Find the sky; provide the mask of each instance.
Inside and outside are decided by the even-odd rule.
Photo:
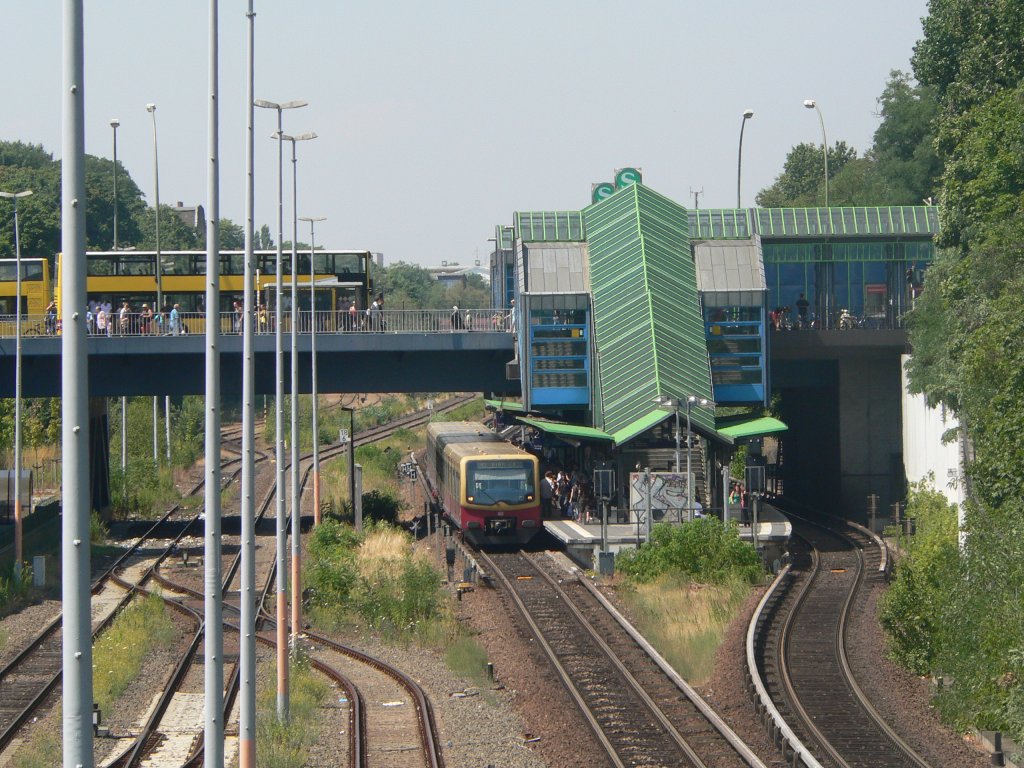
[[[646,185],[689,207],[731,207],[736,204],[738,144],[744,109],[755,111],[743,132],[742,204],[776,179],[793,144],[822,142],[819,120],[802,102],[814,97],[821,111],[829,144],[842,139],[863,154],[878,126],[877,101],[892,69],[907,70],[928,0],[861,0],[850,4],[809,0],[629,0],[519,0],[512,2],[453,0],[255,0],[255,96],[272,102],[305,99],[310,106],[284,113],[284,132],[319,134],[298,146],[298,216],[327,217],[316,228],[317,245],[383,252],[386,262],[487,264],[496,223],[510,224],[516,210],[578,210],[589,204],[591,183],[611,180],[616,167],[641,167]],[[86,152],[112,157],[112,118],[118,118],[118,158],[151,201],[154,183],[152,123],[145,104],[157,103],[160,199],[165,203],[206,204],[209,3],[198,0],[86,0],[85,5]],[[5,43],[0,49],[1,139],[39,144],[60,157],[63,3],[52,0],[0,0]],[[220,215],[244,223],[247,1],[220,0]],[[256,223],[277,231],[276,113],[256,110]],[[286,143],[284,240],[291,240],[291,162]],[[308,225],[300,222],[299,240],[308,242]]]

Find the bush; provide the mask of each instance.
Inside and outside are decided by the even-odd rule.
[[[737,526],[733,523],[725,524],[714,518],[702,518],[682,525],[661,523],[654,526],[650,542],[635,550],[626,551],[619,556],[618,567],[623,573],[639,582],[649,582],[663,575],[681,576],[704,583],[721,583],[738,577],[755,584],[763,575],[759,559],[753,547],[740,541]]]

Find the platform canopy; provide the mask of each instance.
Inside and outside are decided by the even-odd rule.
[[[526,411],[522,403],[518,401],[504,400],[484,399],[485,408],[489,409],[520,413],[525,413]]]
[[[788,431],[788,426],[783,422],[773,417],[751,417],[745,415],[741,417],[732,416],[719,419],[717,425],[717,431],[734,439],[740,439],[756,437]]]
[[[546,420],[539,418],[520,416],[518,421],[555,436],[583,440],[590,440],[613,441],[612,436],[596,428]]]

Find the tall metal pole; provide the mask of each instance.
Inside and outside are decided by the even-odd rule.
[[[170,396],[166,395],[164,399],[165,427],[166,460],[169,467],[171,463],[171,429],[170,406]]]
[[[319,525],[321,521],[320,498],[320,471],[317,367],[317,350],[316,345],[317,335],[315,289],[316,276],[314,263],[315,255],[315,222],[326,220],[326,217],[300,217],[300,220],[309,222],[311,235],[310,246],[310,279],[312,328],[311,329],[311,377],[313,453],[313,475],[314,525]]]
[[[117,180],[117,129],[120,124],[118,118],[110,119],[110,124],[113,130],[113,250],[118,251],[118,203]]]
[[[692,484],[692,471],[691,464],[692,452],[690,444],[691,442],[691,417],[690,412],[692,404],[695,398],[689,396],[686,402],[686,417],[687,435],[686,456],[687,478],[687,497],[688,513],[692,514],[694,503],[694,498]]]
[[[299,478],[299,445],[300,439],[298,409],[299,398],[298,357],[298,325],[299,321],[297,284],[298,280],[297,245],[297,166],[296,145],[298,141],[316,138],[316,134],[312,132],[295,136],[283,136],[291,142],[293,178],[293,209],[291,259],[291,474],[291,499],[292,553],[291,570],[292,592],[291,619],[291,646],[295,649],[301,625],[301,518]]]
[[[159,317],[163,320],[162,267],[162,259],[160,241],[160,208],[158,148],[156,114],[156,103],[147,103],[146,108],[151,115],[153,132],[154,184],[155,218],[155,253],[156,305],[154,309],[154,318]],[[165,416],[166,444],[166,457],[168,465],[170,464],[170,396],[165,396],[164,406]],[[153,400],[154,418],[154,463],[158,465],[157,415],[158,407],[158,399],[155,395]],[[157,326],[163,328],[163,321]]]
[[[288,696],[287,568],[287,521],[285,503],[285,458],[283,438],[284,428],[283,419],[284,377],[282,314],[283,284],[283,145],[282,110],[305,106],[307,102],[299,100],[281,103],[270,102],[265,100],[253,100],[254,106],[277,110],[277,130],[274,136],[278,142],[278,233],[276,255],[275,324],[275,400],[276,526],[276,649],[277,675],[277,717],[282,721],[288,718],[289,703]]]
[[[819,120],[822,135],[824,166],[824,189],[825,207],[829,208],[829,191],[828,152],[828,146],[823,118],[822,112],[814,99],[808,99],[804,101],[804,106],[809,109],[814,109],[817,113]]]
[[[205,685],[204,766],[211,768],[224,768],[224,724],[223,633],[221,591],[221,469],[220,446],[219,282],[219,165],[218,44],[218,0],[209,0],[209,19],[208,171],[206,245],[206,293],[205,466],[206,470],[204,558],[205,570],[204,640],[205,646],[204,681]]]
[[[737,165],[737,208],[741,208],[741,180],[742,158],[742,151],[744,130],[747,120],[753,117],[754,113],[752,109],[746,109],[743,114],[743,119],[741,123],[741,129],[739,137],[738,162]]]
[[[255,16],[253,0],[248,0],[247,80],[246,109],[245,251],[243,301],[243,378],[241,508],[241,587],[239,673],[239,768],[256,768],[256,650],[255,501],[255,457],[254,340],[253,336],[254,288],[254,35]]]
[[[675,403],[674,413],[675,449],[675,462],[674,470],[677,474],[680,470],[680,451],[681,453],[680,440],[681,436],[680,431],[680,426],[678,400]]]
[[[86,303],[84,120],[84,32],[82,0],[63,0],[62,165],[62,246],[61,305],[64,314],[61,339],[62,445],[63,466],[62,561],[62,740],[64,768],[93,768],[92,700],[92,657],[89,567],[90,549],[88,366],[85,322],[80,310]]]
[[[299,479],[300,435],[298,413],[299,394],[298,381],[298,298],[297,289],[298,275],[297,252],[297,174],[296,141],[291,139],[293,182],[293,210],[291,256],[291,351],[290,355],[291,371],[291,396],[290,400],[291,420],[290,430],[291,446],[291,598],[291,629],[290,642],[292,651],[296,651],[298,634],[300,627],[301,599],[301,575],[300,571],[301,549],[301,519]]]
[[[0,192],[0,198],[10,199],[13,204],[16,263],[16,295],[15,300],[16,310],[16,350],[15,367],[16,371],[15,402],[15,437],[14,446],[15,480],[14,487],[15,499],[14,503],[15,573],[20,579],[23,556],[21,492],[22,457],[21,444],[22,396],[22,278],[18,208],[18,200],[34,193],[30,190],[14,193]],[[28,510],[31,514],[31,499]]]
[[[152,402],[152,437],[153,457],[154,465],[159,467],[159,420],[158,397],[153,395]]]
[[[126,421],[127,407],[127,397],[122,395],[121,400],[121,464],[122,474],[126,473],[127,453],[127,425]],[[122,486],[125,488],[124,478],[122,478]],[[108,318],[108,324],[114,321],[110,318]]]

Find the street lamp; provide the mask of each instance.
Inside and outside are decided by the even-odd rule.
[[[113,130],[113,250],[118,250],[118,205],[117,182],[117,130],[120,125],[119,119],[115,118],[110,120],[110,125]]]
[[[741,179],[742,157],[743,135],[746,122],[755,115],[753,110],[748,108],[743,112],[743,116],[739,138],[738,160],[737,167],[737,208],[741,208]]]
[[[287,579],[286,556],[286,526],[284,490],[285,478],[284,474],[283,417],[284,378],[283,355],[282,317],[281,310],[283,273],[282,269],[283,211],[283,145],[282,110],[305,107],[309,102],[298,100],[279,103],[254,98],[253,106],[277,110],[277,132],[273,135],[278,141],[278,232],[276,256],[275,363],[276,386],[275,390],[276,482],[278,490],[276,497],[276,557],[277,579],[276,583],[277,655],[278,678],[277,683],[277,716],[280,721],[288,718],[288,671],[286,601]]]
[[[822,114],[814,99],[806,99],[803,103],[806,108],[815,110],[818,114],[822,135],[824,166],[825,198],[825,207],[829,208],[829,184],[828,161],[827,151],[828,147],[824,123]]]
[[[162,270],[160,242],[160,214],[158,148],[156,114],[156,103],[146,103],[146,109],[152,118],[154,173],[155,229],[155,260],[156,304],[154,318],[160,317],[161,321],[159,327],[163,327]],[[170,434],[170,397],[166,394],[164,403],[165,417],[166,443],[166,458],[169,465],[171,459]],[[158,398],[154,395],[153,402],[153,429],[154,463],[158,464],[158,449],[157,428]]]
[[[317,133],[310,132],[293,136],[282,133],[280,138],[291,142],[293,177],[293,222],[291,256],[291,443],[291,489],[292,559],[291,569],[292,589],[292,625],[291,640],[293,648],[297,648],[301,616],[301,517],[299,479],[299,467],[300,463],[298,401],[299,396],[298,355],[298,297],[297,284],[298,280],[297,257],[297,167],[296,142],[316,139]]]
[[[315,293],[315,268],[314,264],[315,250],[315,223],[326,220],[326,217],[300,217],[301,220],[309,223],[311,236],[310,247],[311,311],[312,324],[311,333],[312,422],[313,466],[314,525],[319,525],[321,521],[320,498],[320,477],[318,407],[317,362],[316,340],[317,336]]]
[[[14,217],[16,268],[16,296],[15,300],[16,334],[16,358],[15,362],[16,374],[15,401],[15,501],[14,505],[15,527],[15,569],[20,578],[23,555],[21,500],[21,471],[22,464],[21,443],[22,365],[22,335],[21,328],[22,308],[21,304],[22,294],[22,279],[19,224],[17,204],[18,200],[33,195],[32,189],[14,193],[0,191],[0,197],[12,200]],[[31,499],[29,511],[31,514]]]

